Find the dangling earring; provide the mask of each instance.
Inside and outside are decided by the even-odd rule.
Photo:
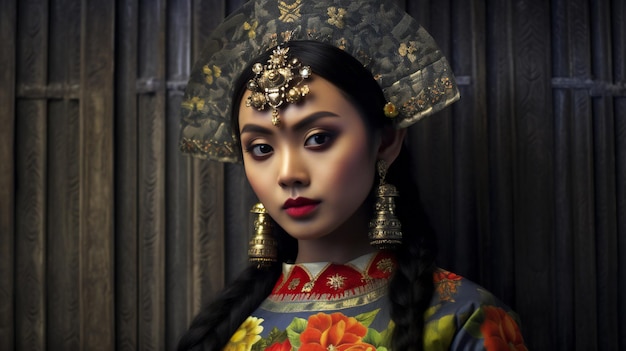
[[[400,245],[402,241],[401,223],[395,214],[395,206],[394,197],[400,196],[397,190],[393,185],[385,183],[385,179],[387,171],[387,166],[385,160],[379,160],[377,166],[380,182],[376,190],[376,201],[374,218],[370,222],[370,226],[369,237],[371,245],[379,249],[392,249]]]
[[[250,262],[257,265],[257,268],[263,268],[268,266],[277,261],[277,242],[272,233],[273,224],[262,203],[257,203],[252,208],[250,212],[256,215],[254,222],[254,232],[249,244],[249,248],[248,253]]]

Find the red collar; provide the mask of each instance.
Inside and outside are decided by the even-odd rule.
[[[339,264],[329,263],[323,264],[321,269],[313,269],[321,264],[301,264],[285,265],[283,272],[273,290],[271,295],[275,298],[279,296],[283,300],[290,296],[315,295],[323,295],[327,298],[342,297],[358,294],[379,287],[387,282],[396,268],[396,261],[392,254],[386,250],[358,258],[346,264]]]

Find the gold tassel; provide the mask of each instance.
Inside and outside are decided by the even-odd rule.
[[[248,253],[250,262],[257,265],[257,268],[262,268],[270,266],[273,263],[277,261],[277,242],[272,233],[273,226],[271,220],[262,203],[257,203],[251,208],[250,212],[256,215],[254,222],[254,232],[249,244],[249,248]]]
[[[379,249],[392,249],[398,246],[402,243],[402,237],[401,224],[395,213],[395,202],[394,197],[400,196],[397,190],[393,185],[385,183],[385,179],[387,170],[387,166],[385,161],[379,160],[377,164],[380,182],[376,190],[376,200],[374,217],[370,222],[370,226],[369,237],[371,245]]]

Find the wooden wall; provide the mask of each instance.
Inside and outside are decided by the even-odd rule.
[[[0,0],[0,226],[0,350],[171,350],[196,311],[242,268],[246,261],[248,210],[254,200],[240,167],[184,158],[177,150],[179,104],[190,68],[211,29],[243,0],[117,0]],[[399,0],[436,37],[458,76],[462,98],[453,108],[419,123],[409,131],[423,201],[440,237],[440,265],[465,275],[489,288],[520,313],[528,345],[534,350],[626,350],[626,27],[626,3],[621,0]]]

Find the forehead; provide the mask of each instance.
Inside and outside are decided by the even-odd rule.
[[[356,116],[362,122],[362,117],[358,111],[357,107],[347,98],[344,92],[329,81],[319,76],[313,75],[303,83],[309,85],[309,93],[299,102],[294,104],[285,102],[279,109],[279,116],[281,120],[281,125],[288,125],[300,116],[302,116],[319,111],[324,111],[331,112],[340,116]],[[247,99],[251,94],[250,90],[246,90],[239,104],[238,122],[240,131],[245,123],[265,124],[270,123],[271,125],[272,111],[270,107],[263,110],[258,110],[252,107],[246,106]]]

